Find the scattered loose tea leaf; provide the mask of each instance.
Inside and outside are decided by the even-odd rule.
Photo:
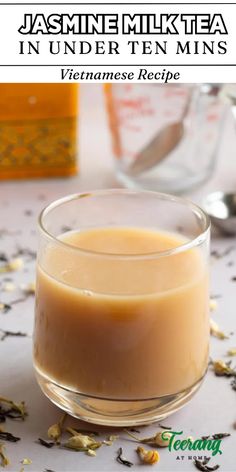
[[[0,253],[0,262],[8,262],[8,258],[6,254],[4,253]]]
[[[13,257],[19,258],[20,256],[25,257],[26,257],[28,261],[36,259],[37,253],[36,255],[36,251],[29,249],[31,248],[25,248],[20,246],[19,245],[13,255]]]
[[[231,277],[231,281],[235,282],[236,280],[236,276],[232,276],[234,277]]]
[[[25,458],[20,462],[24,465],[28,465],[32,464],[32,460],[28,458]]]
[[[3,431],[0,431],[0,439],[3,440],[11,442],[16,442],[20,440],[21,438],[15,436],[11,433]]]
[[[228,376],[226,377],[236,376],[236,370],[232,369],[231,366],[231,361],[227,363],[221,360],[218,360],[213,362],[213,369],[215,373],[215,375],[220,376]]]
[[[24,292],[25,294],[30,295],[34,295],[35,293],[36,287],[35,282],[31,282],[26,285],[21,286],[21,288]]]
[[[5,340],[5,338],[13,336],[14,338],[14,336],[19,337],[26,337],[28,336],[27,333],[25,333],[18,331],[19,332],[8,331],[0,329],[0,332],[3,333],[1,337],[0,338],[1,341]]]
[[[24,263],[22,258],[16,257],[18,258],[14,258],[9,261],[4,265],[1,265],[0,269],[0,273],[3,273],[17,271],[21,269],[23,267]]]
[[[230,356],[236,356],[236,348],[232,348],[228,350],[227,355]]]
[[[11,305],[6,303],[0,302],[0,311],[4,314],[5,314],[9,311],[10,311],[12,307],[11,306]]]
[[[210,305],[209,303],[210,311],[215,311],[217,309],[218,305],[218,304],[215,299],[210,299]]]
[[[143,447],[139,446],[138,447],[136,450],[137,454],[138,452],[139,457],[143,463],[151,465],[156,464],[154,463],[159,462],[160,458],[160,457],[159,453],[155,450],[145,450]]]
[[[13,292],[16,288],[15,284],[12,282],[5,282],[3,286],[3,291],[8,292]]]
[[[116,458],[117,462],[118,462],[123,465],[128,467],[132,467],[134,464],[126,459],[127,458],[122,457],[123,453],[123,451],[122,447],[120,447],[117,452],[117,456]]]
[[[235,246],[229,246],[229,247],[224,250],[225,251],[220,252],[217,250],[212,250],[211,252],[211,256],[215,258],[216,259],[221,259],[227,256],[232,252],[235,250]]]
[[[231,386],[234,391],[236,391],[236,377],[234,377],[234,378],[231,382]]]
[[[231,434],[229,433],[217,433],[215,434],[206,436],[202,436],[201,439],[205,440],[212,439],[221,439],[231,436]]]
[[[52,448],[55,444],[54,442],[50,442],[45,440],[41,438],[38,438],[38,442],[43,446],[47,448]]]
[[[227,339],[228,339],[228,336],[220,330],[219,326],[211,318],[210,320],[210,334],[215,337],[222,340]]]
[[[167,430],[171,430],[172,428],[173,427],[168,427],[165,425],[159,423],[158,426],[163,429]]]
[[[16,403],[11,400],[8,399],[3,397],[0,397],[0,415],[2,415],[9,418],[15,419],[19,419],[24,420],[27,413],[25,405],[25,402]],[[9,408],[3,408],[5,404]]]
[[[207,458],[202,461],[195,459],[194,462],[195,467],[199,470],[203,472],[209,472],[217,470],[220,466],[218,464],[214,466],[209,466],[207,465],[210,459],[211,458]]]
[[[5,448],[4,444],[0,443],[0,452],[1,466],[4,467],[10,464],[10,462],[8,458],[5,453]]]
[[[229,433],[216,433],[218,434],[213,434],[212,437],[214,439],[221,439],[231,436],[231,434]]]

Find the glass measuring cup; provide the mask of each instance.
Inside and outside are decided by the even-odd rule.
[[[140,188],[178,193],[185,191],[202,182],[210,176],[214,168],[222,128],[225,106],[219,98],[220,84],[122,84],[105,84],[105,93],[115,161],[117,178],[125,187]]]

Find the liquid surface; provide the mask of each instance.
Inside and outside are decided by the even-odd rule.
[[[167,250],[183,245],[183,239],[174,235],[135,228],[105,228],[63,235],[62,240],[68,244],[92,251],[109,253],[109,256],[90,254],[61,245],[48,246],[42,257],[38,266],[34,355],[36,368],[51,379],[70,389],[104,398],[131,399],[151,398],[179,392],[193,385],[203,376],[207,366],[209,329],[208,320],[208,278],[206,268],[199,250],[194,249],[165,257],[150,257],[151,253]],[[141,254],[149,254],[149,258],[121,258],[111,254]]]

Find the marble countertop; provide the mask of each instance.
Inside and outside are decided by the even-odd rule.
[[[19,472],[22,466],[21,459],[30,458],[33,464],[24,466],[24,471],[35,472],[42,472],[48,469],[56,472],[93,471],[120,471],[127,469],[115,460],[117,449],[122,445],[125,457],[134,463],[131,471],[150,470],[150,466],[140,465],[135,449],[136,444],[129,440],[124,432],[99,427],[95,427],[103,437],[116,431],[120,438],[110,447],[101,447],[95,459],[84,454],[59,448],[46,449],[37,443],[37,437],[46,438],[47,428],[59,420],[60,412],[41,392],[36,382],[32,366],[32,340],[34,297],[30,295],[26,300],[16,304],[6,313],[0,313],[0,330],[28,332],[28,337],[8,337],[0,342],[0,395],[19,401],[25,400],[29,414],[24,422],[15,421],[8,419],[3,427],[22,439],[16,443],[6,442],[6,450],[11,462],[6,470]],[[70,193],[101,188],[118,187],[113,170],[113,162],[102,99],[101,87],[97,85],[82,86],[81,95],[80,149],[80,175],[72,178],[17,182],[13,181],[0,183],[0,251],[12,256],[18,247],[36,250],[37,244],[36,224],[38,212],[49,202]],[[187,406],[167,419],[162,423],[172,426],[174,431],[183,431],[184,435],[198,438],[205,435],[223,432],[228,432],[232,435],[222,441],[222,454],[212,458],[209,465],[220,464],[220,472],[234,472],[236,465],[236,431],[233,426],[236,421],[236,393],[230,386],[231,379],[216,377],[213,372],[209,371],[201,389]],[[215,232],[212,238],[212,249],[223,257],[213,257],[211,267],[211,294],[219,296],[217,300],[217,309],[213,315],[215,320],[226,333],[235,332],[228,340],[211,339],[211,357],[225,359],[227,350],[236,346],[236,281],[236,243],[235,238],[223,238]],[[203,186],[188,196],[198,203],[208,191],[219,189],[236,190],[236,135],[232,118],[229,114],[219,153],[219,158],[214,176]],[[194,471],[192,453],[169,451],[165,448],[160,450],[160,462],[152,467],[151,470],[167,471]],[[31,283],[35,276],[35,260],[29,255],[25,255],[23,269],[10,275],[17,286]],[[6,303],[22,297],[21,289],[11,292],[0,291],[0,301]],[[141,428],[140,436],[152,436],[157,429],[156,425]],[[6,275],[0,274],[0,281],[2,289]],[[78,426],[78,421],[72,419],[70,423]],[[194,455],[204,457],[204,453],[198,452]],[[84,425],[80,427],[91,429],[90,425]],[[8,228],[8,233],[4,233],[4,228]]]

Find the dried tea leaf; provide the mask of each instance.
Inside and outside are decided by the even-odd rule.
[[[214,466],[209,466],[207,465],[210,459],[211,458],[207,458],[202,461],[195,459],[194,462],[195,467],[199,470],[203,472],[209,472],[217,470],[220,466],[218,464]]]
[[[219,326],[211,318],[210,320],[210,334],[215,337],[222,340],[227,339],[228,339],[228,336],[220,330]]]
[[[36,286],[35,282],[31,282],[26,285],[23,285],[20,287],[23,292],[28,295],[34,295],[36,290]]]
[[[3,431],[0,431],[0,439],[6,441],[12,442],[16,442],[20,440],[21,438],[15,436],[11,433]]]
[[[27,333],[23,333],[19,331],[18,332],[8,331],[7,331],[0,329],[0,332],[3,333],[0,338],[1,341],[4,341],[6,337],[16,336],[17,337],[24,337],[28,336]]]
[[[163,429],[167,430],[171,430],[172,428],[173,427],[168,427],[164,425],[159,423],[158,426]]]
[[[236,377],[234,377],[234,378],[231,382],[231,386],[234,391],[236,391]]]
[[[12,307],[11,306],[11,305],[6,303],[0,302],[0,311],[4,314],[5,314],[9,311],[10,311]]]
[[[231,434],[229,433],[215,433],[217,434],[213,434],[212,437],[214,439],[221,439],[231,436]]]
[[[24,420],[27,413],[25,405],[25,402],[16,403],[4,397],[0,397],[0,414],[6,415],[7,417],[15,419],[20,419]],[[4,410],[4,409],[3,405],[7,405],[9,408],[8,410]]]
[[[43,439],[42,438],[38,438],[38,442],[43,446],[47,448],[52,448],[55,444],[55,442],[50,442]]]
[[[116,458],[117,462],[118,462],[123,465],[128,467],[132,467],[134,464],[126,459],[127,458],[122,457],[123,453],[123,451],[122,447],[120,447],[117,452],[117,456]]]
[[[145,450],[143,447],[139,446],[138,447],[136,450],[136,451],[138,454],[141,461],[146,464],[152,465],[160,461],[160,457],[159,453],[155,450]]]

